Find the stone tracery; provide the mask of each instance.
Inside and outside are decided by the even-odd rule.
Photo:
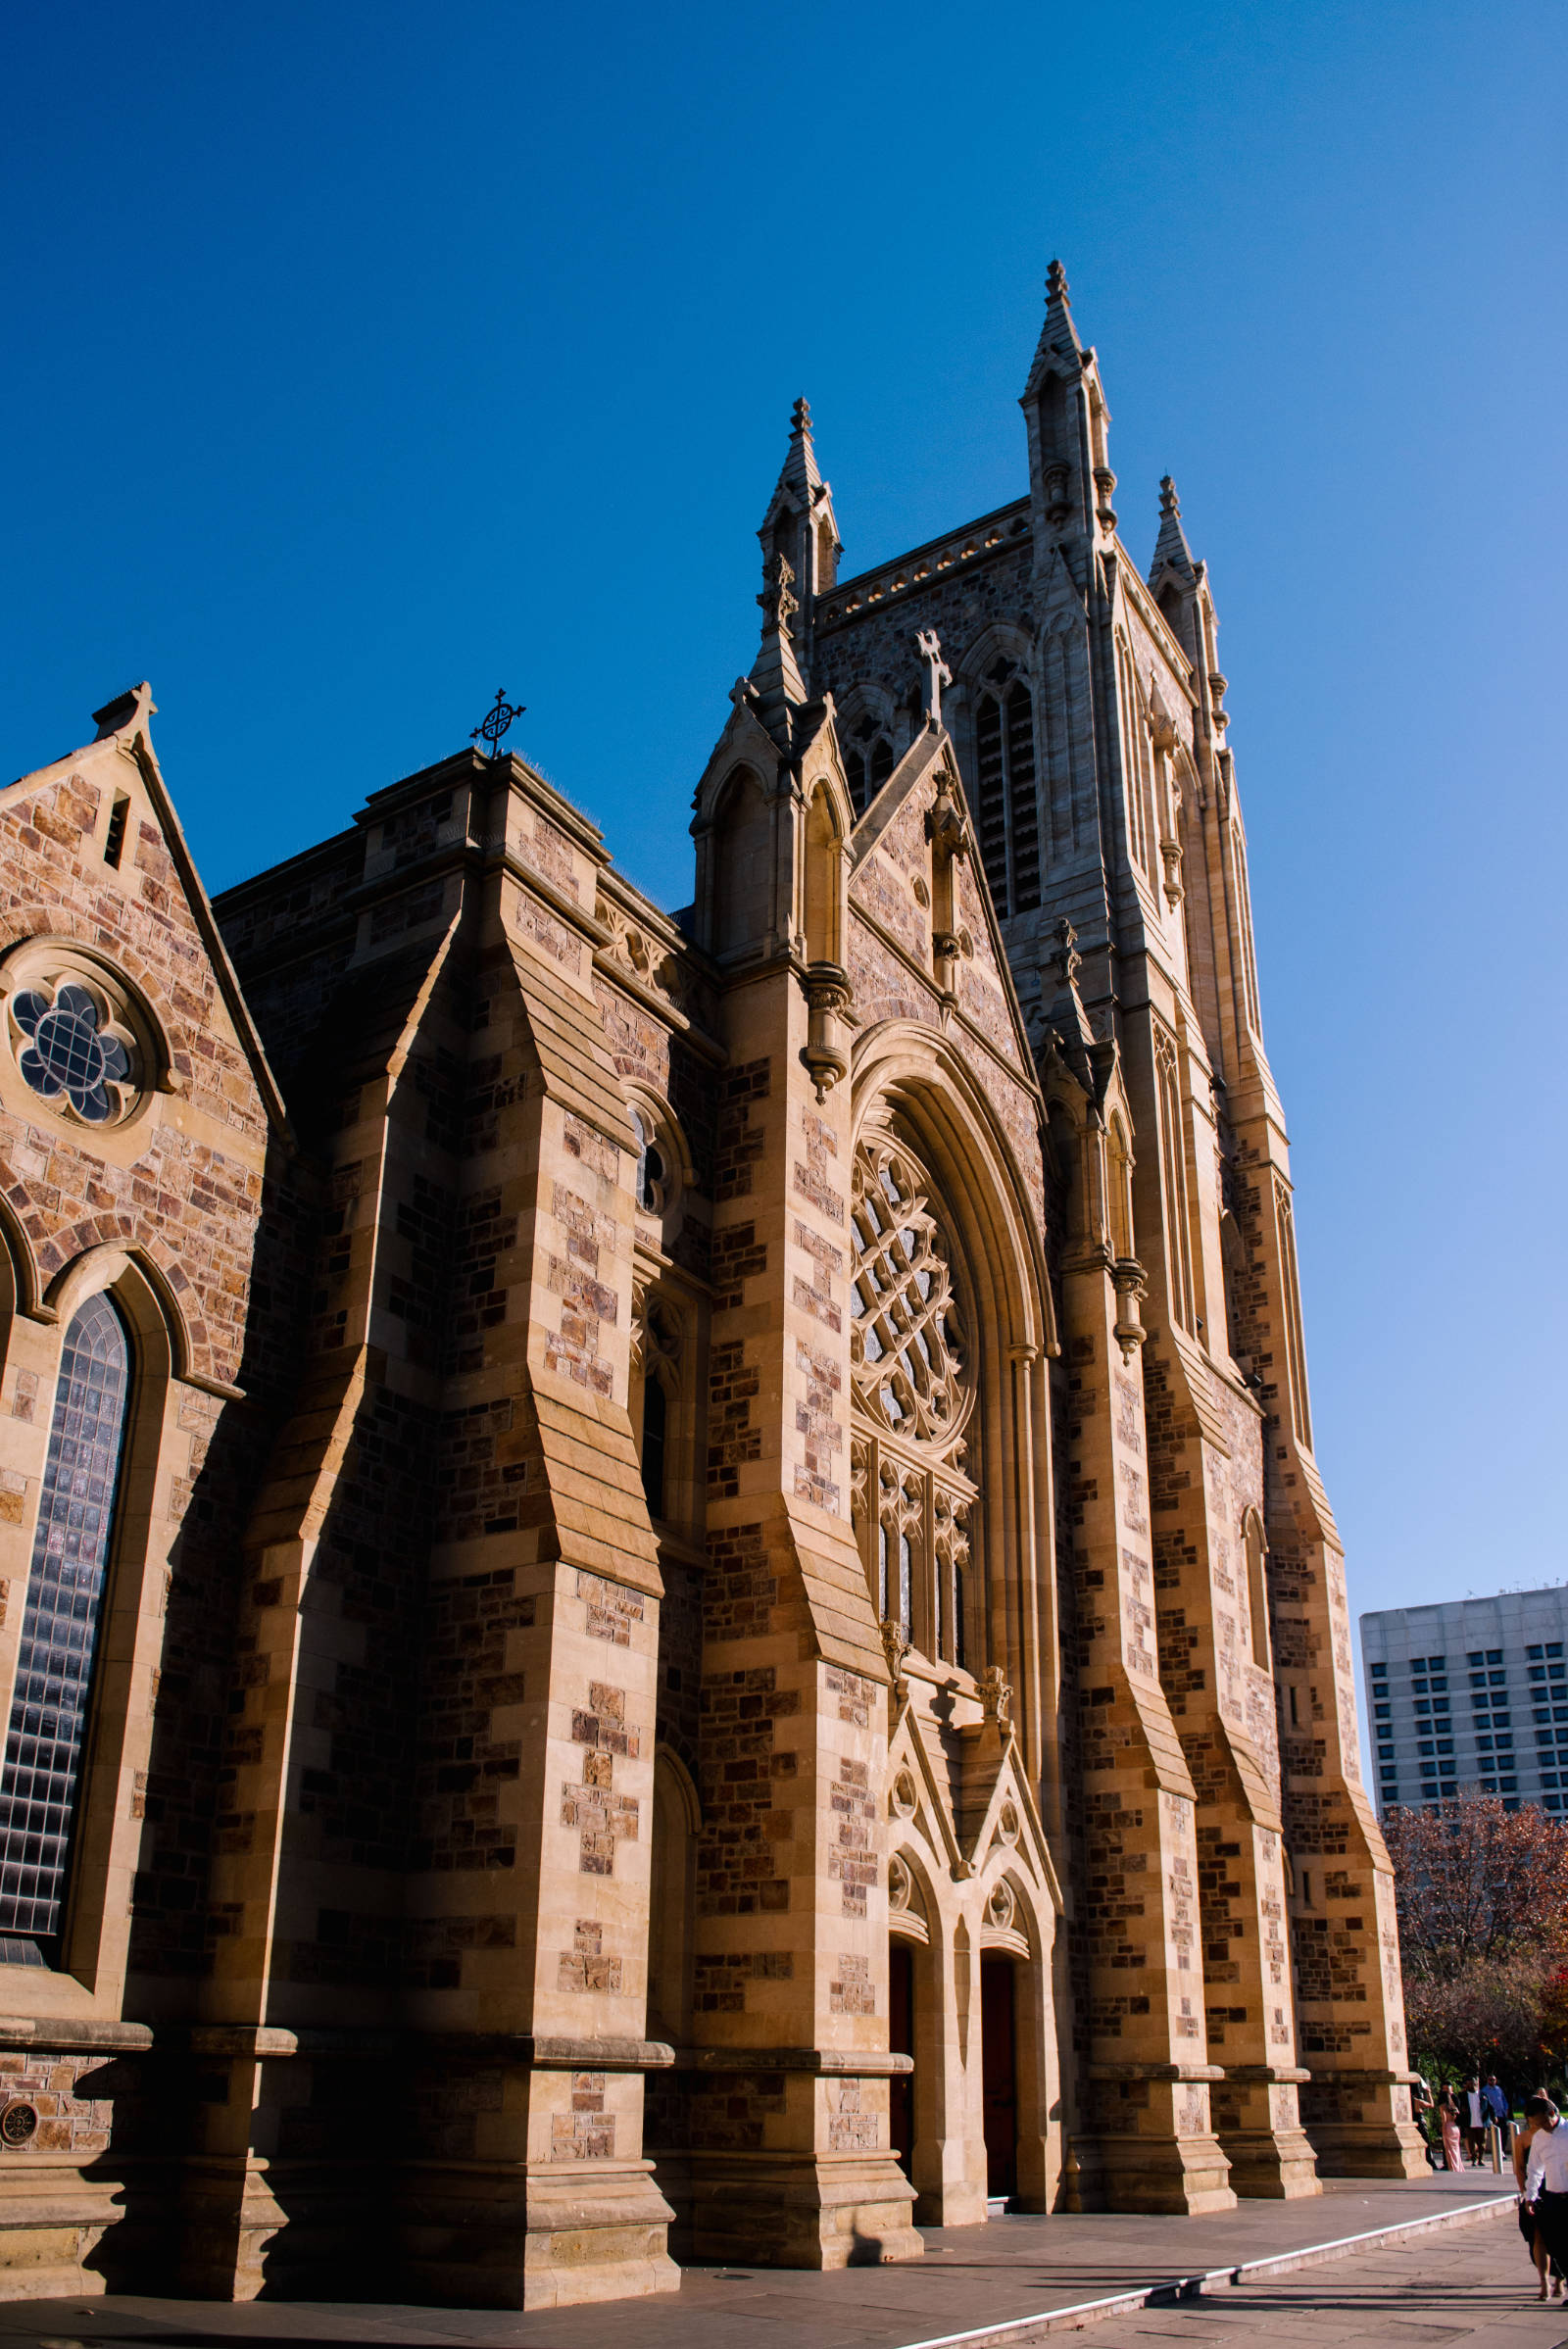
[[[888,1132],[872,1132],[857,1152],[852,1214],[854,1241],[852,1362],[857,1417],[852,1492],[857,1530],[880,1617],[929,1659],[961,1666],[965,1661],[965,1585],[970,1562],[974,1488],[963,1468],[974,1389],[947,1233],[924,1172],[906,1147]]]

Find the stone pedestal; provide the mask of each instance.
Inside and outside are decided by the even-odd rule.
[[[1231,2183],[1239,2197],[1297,2200],[1321,2194],[1312,2142],[1300,2125],[1297,2091],[1311,2076],[1296,2068],[1239,2065],[1226,2068],[1224,2080],[1211,2091],[1217,2132],[1231,2165]]]
[[[694,2203],[693,2255],[698,2262],[741,2263],[823,2271],[921,2258],[925,2244],[912,2223],[913,2189],[890,2154],[831,2155],[760,2154],[699,2155],[693,2165]]]
[[[656,2186],[651,2161],[560,2164],[465,2162],[419,2164],[407,2186],[402,2230],[407,2287],[432,2300],[461,2306],[522,2310],[564,2307],[678,2289],[679,2272],[664,2247],[671,2211]]]

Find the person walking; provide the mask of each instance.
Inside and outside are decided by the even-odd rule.
[[[1553,2271],[1552,2297],[1562,2294],[1562,2274],[1568,2270],[1568,2129],[1558,2123],[1534,2133],[1527,2158],[1525,2195],[1535,2214],[1537,2245],[1543,2246]],[[1538,2272],[1541,2276],[1540,2298],[1547,2298],[1545,2274],[1541,2269],[1541,2248],[1537,2248]]]
[[[1540,2235],[1536,2212],[1526,2194],[1530,2149],[1538,2137],[1556,2129],[1559,2118],[1556,2105],[1540,2091],[1526,2101],[1523,2125],[1515,2134],[1511,2158],[1519,2195],[1519,2225],[1526,2246],[1538,2274],[1541,2299],[1546,2299],[1549,2257],[1545,2244]],[[1553,2269],[1554,2288],[1561,2289],[1561,2270]]]
[[[1437,2100],[1437,2115],[1446,2169],[1451,2172],[1461,2171],[1464,2167],[1460,2138],[1460,2112],[1451,2086],[1445,2081]]]
[[[1466,2080],[1462,2102],[1462,2123],[1465,2134],[1467,2152],[1472,2166],[1479,2167],[1484,2153],[1486,2129],[1490,2114],[1482,2094],[1479,2077],[1473,2075]]]
[[[1488,2073],[1483,2083],[1482,2094],[1490,2122],[1494,2122],[1500,2131],[1500,2149],[1505,2155],[1508,2151],[1511,2129],[1511,2114],[1509,2101],[1501,2087],[1494,2073]]]

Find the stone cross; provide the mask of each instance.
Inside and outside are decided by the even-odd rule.
[[[951,671],[943,660],[938,636],[932,629],[917,631],[916,642],[921,659],[927,665],[929,673],[925,714],[928,722],[934,727],[941,725],[941,688],[952,683]]]

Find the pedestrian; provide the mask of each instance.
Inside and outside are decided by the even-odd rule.
[[[1529,2150],[1538,2137],[1550,2132],[1558,2124],[1557,2107],[1544,2092],[1538,2092],[1525,2103],[1523,2125],[1515,2134],[1512,2150],[1512,2163],[1520,2197],[1519,2208],[1519,2227],[1540,2280],[1540,2297],[1545,2299],[1548,2256],[1544,2241],[1540,2236],[1536,2212],[1527,2196]],[[1552,2272],[1555,2286],[1560,2289],[1562,2272],[1553,2265]]]
[[[1441,2148],[1436,2139],[1433,2126],[1434,2100],[1430,2086],[1424,2077],[1416,2076],[1410,2085],[1412,2119],[1421,2135],[1429,2168],[1436,2170],[1440,2166]]]
[[[1464,2166],[1460,2140],[1460,2113],[1451,2085],[1445,2081],[1437,2100],[1437,2114],[1446,2169],[1451,2172],[1461,2171]]]
[[[1494,2073],[1489,2073],[1485,2079],[1482,2089],[1483,2099],[1488,2109],[1490,2120],[1494,2121],[1500,2131],[1500,2148],[1505,2154],[1508,2150],[1511,2128],[1511,2115],[1509,2101],[1500,2085]]]
[[[1538,2271],[1541,2276],[1540,2298],[1547,2298],[1546,2277],[1541,2267],[1542,2245],[1553,2271],[1552,2297],[1562,2294],[1562,2276],[1568,2269],[1568,2129],[1555,2121],[1533,2135],[1527,2160],[1525,2197],[1535,2213]]]
[[[1480,2166],[1485,2148],[1485,2132],[1490,2114],[1482,2094],[1479,2077],[1473,2075],[1466,2080],[1462,2102],[1462,2125],[1465,2132],[1466,2148],[1472,2166]]]

